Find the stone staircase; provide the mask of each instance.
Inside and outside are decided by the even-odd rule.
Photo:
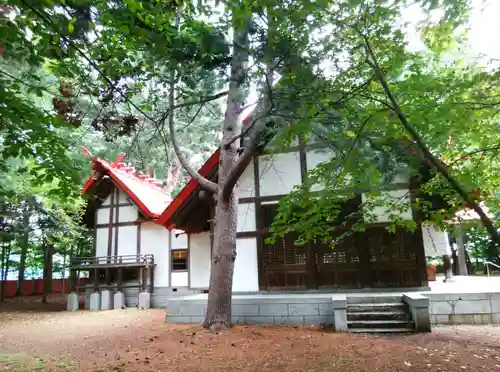
[[[402,301],[402,296],[373,296],[347,296],[347,311],[348,331],[358,333],[395,333],[414,332],[415,329],[413,320],[407,304]]]

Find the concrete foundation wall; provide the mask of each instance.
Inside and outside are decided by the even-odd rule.
[[[234,324],[281,324],[308,325],[335,324],[332,295],[289,295],[267,295],[233,296],[232,305],[232,320]],[[168,299],[167,304],[167,313],[166,322],[171,323],[199,323],[203,321],[207,302],[206,295],[198,295],[186,300],[186,298]]]
[[[423,295],[430,299],[430,316],[431,324],[500,324],[500,293],[472,293],[466,294],[462,293],[450,294],[437,294],[427,293]]]

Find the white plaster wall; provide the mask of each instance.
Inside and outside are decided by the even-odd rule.
[[[247,204],[239,204],[238,207],[237,232],[252,231],[256,231],[256,224],[255,207],[255,203],[249,203]]]
[[[292,190],[294,186],[301,183],[301,176],[299,154],[298,152],[288,152],[290,153],[285,153],[259,156],[259,169],[260,191],[260,196],[279,195],[287,194]]]
[[[232,288],[233,292],[250,292],[259,290],[258,277],[257,252],[257,245],[256,238],[252,237],[253,238],[238,238],[237,241],[237,256],[236,256]]]
[[[101,208],[97,210],[97,224],[109,224],[109,219],[110,209],[109,207],[107,208]]]
[[[251,161],[246,168],[239,180],[237,184],[237,194],[239,198],[255,197],[254,170],[253,161]]]
[[[110,205],[111,195],[113,194],[114,190],[114,188],[111,192],[106,198],[103,202],[102,204],[103,206]]]
[[[172,233],[172,250],[179,249],[187,249],[188,247],[188,234],[181,230],[172,230],[171,235]]]
[[[115,214],[115,219],[116,221],[116,217],[120,218],[118,222],[128,222],[137,220],[138,216],[138,212],[135,206],[121,206],[120,208],[119,206],[119,211],[118,216],[116,216],[116,211],[114,212]]]
[[[331,149],[326,149],[322,150],[308,150],[306,153],[306,160],[307,170],[309,171],[315,168],[318,164],[329,161],[332,157],[333,153]]]
[[[211,256],[210,247],[210,232],[201,232],[203,233],[189,235],[189,262],[190,282],[189,284],[191,288],[204,289],[208,289],[209,285]]]
[[[169,232],[167,229],[152,222],[146,222],[141,225],[141,254],[154,254],[154,261],[156,265],[154,277],[155,283],[155,287],[169,287],[170,258],[169,239]]]
[[[370,199],[374,199],[375,202],[378,199],[384,199],[384,205],[376,207],[370,211],[370,215],[374,215],[375,221],[372,222],[389,222],[391,215],[396,215],[405,220],[411,220],[413,219],[410,201],[410,194],[408,189],[403,189],[399,190],[383,191],[380,196],[374,198],[370,197]],[[364,193],[362,196],[362,203],[367,202],[367,197]],[[399,206],[397,209],[390,207],[392,203]],[[404,207],[404,210],[399,210]],[[364,208],[368,208],[366,205]]]
[[[118,201],[118,203],[122,203],[121,204],[125,203],[129,203],[132,202],[128,199],[128,195],[124,192],[125,191],[119,190]]]
[[[175,288],[178,287],[188,287],[189,285],[189,280],[188,273],[187,271],[185,272],[172,272],[171,278],[172,282],[171,287]]]
[[[122,226],[117,228],[119,229],[118,233],[118,244],[117,255],[137,255],[137,226]]]
[[[452,254],[451,249],[448,238],[448,234],[444,231],[436,229],[436,227],[432,225],[426,224],[422,224],[422,231],[425,256],[435,256],[450,255]]]
[[[107,256],[108,242],[108,230],[110,230],[106,227],[104,228],[98,228],[96,232],[96,251],[95,256],[98,257],[103,256]],[[113,236],[113,231],[112,234]]]

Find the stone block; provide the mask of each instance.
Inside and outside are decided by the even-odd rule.
[[[428,308],[430,303],[429,298],[417,293],[408,293],[403,295],[403,301],[412,307],[421,307]]]
[[[430,315],[431,326],[432,325],[438,324],[437,320],[437,316],[435,315]]]
[[[205,318],[203,317],[205,316],[191,316],[191,322],[194,323],[201,324],[203,323]]]
[[[449,321],[451,324],[455,324],[457,325],[461,324],[465,324],[469,325],[474,324],[474,315],[472,314],[450,314],[449,317]]]
[[[445,301],[432,301],[430,304],[430,314],[436,315],[441,314],[451,314],[452,312],[452,308],[451,304]]]
[[[183,316],[204,316],[205,314],[205,305],[199,304],[193,304],[189,301],[185,301],[185,302],[179,304],[177,308],[177,311],[178,315]]]
[[[275,325],[304,325],[304,317],[302,316],[275,316],[273,320]]]
[[[124,306],[125,308],[125,295],[121,292],[115,292],[113,296],[113,308],[116,309],[122,309]]]
[[[454,314],[491,314],[491,306],[489,300],[473,300],[471,301],[463,300],[461,301],[456,301],[454,309]]]
[[[244,316],[232,316],[232,323],[235,324],[246,324],[246,321]]]
[[[79,309],[79,297],[78,293],[74,292],[72,292],[68,294],[67,299],[67,311],[75,311]]]
[[[333,315],[333,306],[331,302],[329,303],[320,303],[319,306],[319,315]]]
[[[336,308],[338,309],[334,309],[334,327],[336,332],[347,332],[348,330],[347,316],[347,312],[345,308]]]
[[[500,297],[495,296],[490,300],[491,306],[491,312],[494,313],[500,313]]]
[[[434,316],[436,316],[436,324],[443,325],[451,324],[450,323],[450,319],[448,314],[439,314]]]
[[[332,304],[332,308],[335,309],[345,309],[347,306],[347,298],[345,294],[336,294],[331,297]]]
[[[319,304],[315,303],[310,303],[312,304],[289,304],[288,307],[288,315],[293,316],[319,316]]]
[[[111,310],[113,307],[113,301],[112,292],[108,290],[102,290],[100,294],[100,309],[103,310]]]
[[[259,304],[259,315],[262,316],[287,316],[288,314],[288,305],[286,304],[269,303]]]
[[[473,317],[474,324],[481,324],[479,325],[488,324],[492,324],[492,318],[491,314],[474,314]]]
[[[172,324],[181,323],[191,323],[192,321],[192,317],[188,316],[168,316],[167,314],[166,321],[168,323],[174,323]]]
[[[304,316],[304,325],[334,325],[335,323],[335,319],[334,315],[329,315],[331,316]],[[347,324],[347,319],[346,322]]]
[[[139,292],[138,303],[138,307],[141,309],[149,309],[151,306],[151,294],[147,292],[141,292],[140,294]]]
[[[100,293],[98,292],[94,292],[90,294],[89,306],[89,310],[93,311],[97,311],[100,310]]]
[[[258,316],[259,314],[259,306],[256,304],[233,304],[232,307],[232,315],[237,316]]]
[[[274,320],[272,316],[248,316],[250,317],[245,317],[245,320],[246,324],[263,324],[270,325],[274,324]]]
[[[491,314],[491,320],[492,324],[500,324],[500,314],[498,313],[494,314]]]

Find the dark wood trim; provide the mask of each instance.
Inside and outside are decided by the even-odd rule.
[[[239,200],[239,204],[245,204],[252,203],[258,201],[262,203],[274,201],[279,201],[283,197],[287,195],[285,194],[281,195],[276,195],[260,196],[241,198]],[[406,190],[410,188],[410,185],[406,183],[395,183],[391,184],[385,185],[379,189],[382,191],[389,191]],[[345,192],[346,194],[350,193],[351,189],[345,188],[339,188],[338,191],[340,193]],[[310,196],[318,195],[320,194],[319,190],[314,192],[310,192]],[[368,192],[371,190],[362,190],[358,192],[361,193]]]
[[[141,224],[146,221],[140,220],[136,220],[134,221],[130,221],[117,223],[107,224],[98,224],[97,223],[96,228],[105,228],[109,227],[113,228],[116,227],[133,226]]]
[[[97,210],[96,208],[94,212],[95,218],[95,222],[93,232],[93,251],[94,255],[97,255],[96,249],[97,247],[97,221],[98,215]]]
[[[142,226],[142,222],[141,222],[137,224],[137,237],[136,248],[136,252],[138,255],[141,254],[141,235],[142,231],[141,226]]]
[[[253,197],[241,198],[239,200],[239,204],[244,204],[260,202],[259,203],[265,202],[278,201],[285,195],[271,195],[269,196],[257,196]]]
[[[109,214],[108,235],[108,240],[107,255],[110,256],[112,255],[113,233],[113,229],[114,221],[113,216],[114,218],[114,205],[115,189],[112,190],[110,197],[110,207]],[[99,224],[95,226],[99,227]]]
[[[306,150],[304,141],[301,136],[300,138],[299,136],[299,160],[301,176],[301,183],[305,183],[307,176],[307,161]]]
[[[136,206],[132,203],[120,203],[113,205],[116,207],[121,207],[132,206]],[[107,209],[111,207],[110,205],[103,205],[98,208],[100,209]]]
[[[115,256],[118,255],[118,242],[119,230],[119,226],[115,226],[115,232],[114,241],[115,239],[114,246],[114,254]],[[119,209],[120,211],[119,203],[117,203],[116,204],[116,214],[115,223],[119,223],[120,222],[119,217]],[[116,193],[116,196],[115,194],[116,200],[118,202],[119,200],[119,196],[120,192],[118,188],[115,189]]]

